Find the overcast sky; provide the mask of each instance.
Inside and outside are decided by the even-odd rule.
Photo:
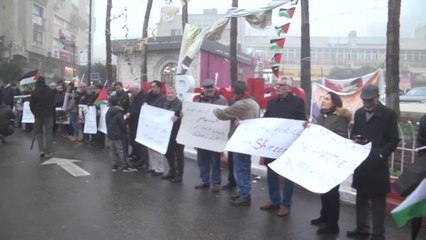
[[[387,12],[387,4],[388,0],[310,0],[310,26],[311,36],[346,36],[351,30],[356,30],[358,36],[373,36],[384,37],[386,34]],[[127,25],[124,17],[113,20],[111,24],[111,39],[124,39],[126,32],[123,28],[126,24],[128,28],[128,39],[141,37],[144,14],[147,0],[112,0],[113,4],[112,15],[119,16],[127,6]],[[414,30],[418,27],[426,24],[426,0],[407,0],[402,2],[401,13],[401,37],[410,37],[414,36]],[[96,30],[94,34],[94,61],[105,61],[105,36],[104,32],[105,26],[106,4],[106,0],[95,0],[94,3],[94,12],[96,20]],[[190,0],[189,5],[189,13],[202,13],[202,9],[213,8],[217,8],[219,13],[225,13],[231,5],[232,0]],[[166,0],[154,0],[153,6],[151,11],[150,28],[155,28],[155,23],[159,22],[160,8],[166,4]],[[300,36],[300,2],[298,3],[296,12],[291,21],[289,35]],[[252,8],[258,5],[263,5],[270,0],[239,0],[239,8]],[[277,18],[277,10],[273,12],[273,26],[265,31],[265,34],[269,33],[274,34],[273,27],[274,25],[278,26],[283,24],[283,18]],[[181,0],[173,0],[171,5],[181,7]],[[247,33],[258,34],[254,31],[248,29]],[[179,17],[176,21],[180,21]]]

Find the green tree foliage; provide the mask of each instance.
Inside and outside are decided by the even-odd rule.
[[[360,68],[350,68],[334,67],[331,69],[327,77],[331,79],[343,79],[359,77],[373,72],[377,70],[378,69],[377,67],[369,66],[363,66]]]
[[[22,68],[17,64],[15,63],[0,63],[0,80],[2,80],[6,82],[17,82],[23,74]]]

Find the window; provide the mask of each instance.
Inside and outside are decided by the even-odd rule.
[[[33,45],[41,47],[43,46],[43,8],[36,4],[33,4],[32,13],[33,33]]]
[[[165,84],[166,86],[170,86],[174,87],[175,85],[175,80],[176,68],[177,64],[175,63],[168,63],[163,69],[161,73],[161,80],[166,83]]]

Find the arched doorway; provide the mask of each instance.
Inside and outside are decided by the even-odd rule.
[[[166,86],[170,86],[174,87],[175,85],[175,77],[177,64],[173,62],[170,63],[166,64],[163,68],[161,72],[161,80],[166,83],[165,84]]]

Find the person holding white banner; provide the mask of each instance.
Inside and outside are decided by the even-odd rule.
[[[224,109],[214,109],[213,112],[218,119],[223,120],[231,120],[231,124],[230,128],[229,137],[235,132],[239,120],[244,120],[258,118],[260,117],[260,108],[258,104],[247,92],[247,87],[245,81],[237,81],[233,87],[233,91],[235,95],[236,102],[232,105]],[[239,192],[231,197],[231,204],[237,206],[247,206],[251,205],[251,155],[236,152],[232,152],[232,160],[234,164],[234,175]]]
[[[305,112],[305,104],[303,100],[291,92],[292,81],[290,78],[283,76],[276,82],[276,97],[270,100],[268,103],[266,111],[263,117],[270,117],[291,119],[298,120],[307,120]],[[265,158],[265,164],[267,167],[267,178],[270,201],[259,208],[262,210],[273,210],[278,209],[277,215],[281,217],[286,216],[290,213],[290,210],[293,192],[294,183],[288,179],[285,178],[282,198],[280,195],[280,176],[267,165],[276,159]]]
[[[352,113],[348,110],[344,108],[340,96],[333,92],[329,92],[321,98],[320,109],[320,114],[317,119],[317,124],[322,126],[335,133],[343,137],[348,138],[348,126],[352,118]],[[314,225],[323,226],[317,230],[317,234],[335,234],[339,233],[339,228],[338,224],[340,209],[340,205],[339,184],[325,194],[321,194],[321,208],[320,217],[311,220],[311,224]]]
[[[151,176],[162,176],[164,173],[165,159],[164,155],[159,152],[155,151],[154,149],[148,148],[149,160],[149,168],[148,172],[151,173]],[[161,91],[161,82],[157,80],[153,80],[151,84],[151,88],[148,94],[147,99],[147,104],[148,104],[155,107],[163,108],[164,103],[166,99],[162,94]]]
[[[212,191],[216,192],[220,191],[221,180],[220,157],[221,159],[220,152],[216,152],[204,149],[198,148],[197,151],[197,160],[200,171],[200,176],[202,183],[195,186],[194,189],[206,189],[210,187],[210,184],[212,184]],[[206,79],[202,84],[204,92],[199,95],[195,96],[194,102],[200,102],[213,104],[220,105],[228,105],[228,101],[221,94],[216,91],[214,82],[210,79]]]

